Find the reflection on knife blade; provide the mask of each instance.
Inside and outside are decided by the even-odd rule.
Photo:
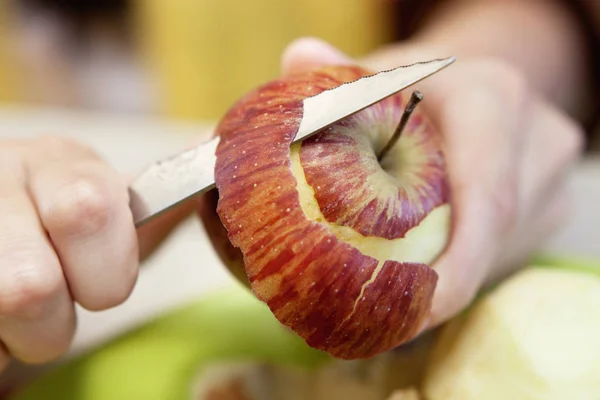
[[[216,160],[216,149],[219,143],[219,137],[215,137],[194,148],[167,159],[152,164],[132,182],[129,188],[130,194],[130,205],[136,226],[140,226],[149,220],[192,196],[206,192],[215,187],[214,171]],[[392,95],[437,72],[454,62],[454,56],[403,66],[356,80],[322,92],[303,101],[303,116],[294,142],[305,139],[336,122]]]

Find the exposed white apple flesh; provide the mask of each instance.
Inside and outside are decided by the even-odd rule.
[[[491,293],[487,295],[463,316],[452,320],[443,330],[432,351],[432,358],[427,367],[423,389],[427,400],[504,400],[508,399],[531,400],[600,399],[600,277],[593,274],[555,269],[532,269],[520,272],[503,283]]]

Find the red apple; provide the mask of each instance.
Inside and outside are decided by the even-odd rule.
[[[395,347],[413,338],[428,315],[438,275],[430,266],[446,246],[450,225],[449,193],[441,137],[419,108],[413,113],[399,140],[379,163],[377,156],[397,127],[408,98],[404,92],[388,98],[327,128],[301,143],[291,145],[303,115],[302,100],[372,73],[356,66],[330,66],[321,69],[278,79],[261,86],[242,98],[227,112],[218,125],[215,134],[220,135],[215,172],[218,195],[206,199],[201,215],[218,253],[233,270],[243,269],[253,293],[267,304],[277,319],[297,333],[311,346],[343,359],[367,358]]]

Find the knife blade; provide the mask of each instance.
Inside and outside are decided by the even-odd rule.
[[[129,187],[131,209],[136,227],[140,226],[190,197],[203,193],[215,187],[214,171],[216,160],[216,150],[221,138],[217,136],[197,146],[167,159],[157,161],[149,166],[133,180]],[[303,116],[293,143],[303,140],[340,120],[364,109],[438,72],[455,61],[455,57],[444,58],[421,62],[384,71],[349,82],[307,98],[303,102]]]

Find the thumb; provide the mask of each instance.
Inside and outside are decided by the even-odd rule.
[[[302,72],[322,66],[335,64],[342,65],[357,64],[353,59],[332,45],[320,39],[311,37],[304,37],[295,40],[289,44],[283,53],[281,61],[281,71],[283,75],[289,75]]]

